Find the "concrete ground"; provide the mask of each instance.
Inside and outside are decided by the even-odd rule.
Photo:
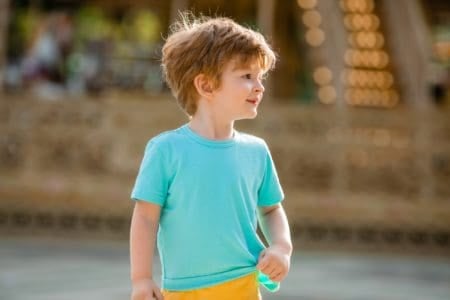
[[[40,238],[0,237],[0,300],[118,300],[129,299],[130,289],[129,277],[128,248],[126,241],[103,241]],[[281,290],[276,294],[263,293],[265,300],[434,300],[450,300],[450,259],[440,258],[413,257],[394,255],[356,254],[307,251],[294,254],[290,275],[282,284]]]

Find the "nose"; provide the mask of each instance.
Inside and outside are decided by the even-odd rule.
[[[262,84],[261,80],[256,80],[256,82],[254,88],[254,92],[263,93],[265,90],[263,83]]]

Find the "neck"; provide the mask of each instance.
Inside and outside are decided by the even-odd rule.
[[[207,112],[199,109],[191,119],[189,123],[190,128],[195,132],[200,135],[206,138],[216,140],[220,140],[231,139],[233,136],[234,120],[222,120],[212,113],[205,113]]]

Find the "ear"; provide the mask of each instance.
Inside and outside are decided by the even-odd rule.
[[[194,85],[199,95],[207,99],[211,99],[213,92],[213,86],[211,80],[205,75],[201,73],[197,75],[194,79]]]

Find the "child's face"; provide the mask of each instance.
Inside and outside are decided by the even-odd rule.
[[[257,62],[252,63],[247,66],[240,66],[232,59],[224,68],[221,78],[220,87],[214,91],[214,95],[213,104],[216,111],[225,118],[231,121],[242,119],[252,119],[256,117],[257,113],[257,109],[263,97],[264,87],[262,83],[265,72]]]

